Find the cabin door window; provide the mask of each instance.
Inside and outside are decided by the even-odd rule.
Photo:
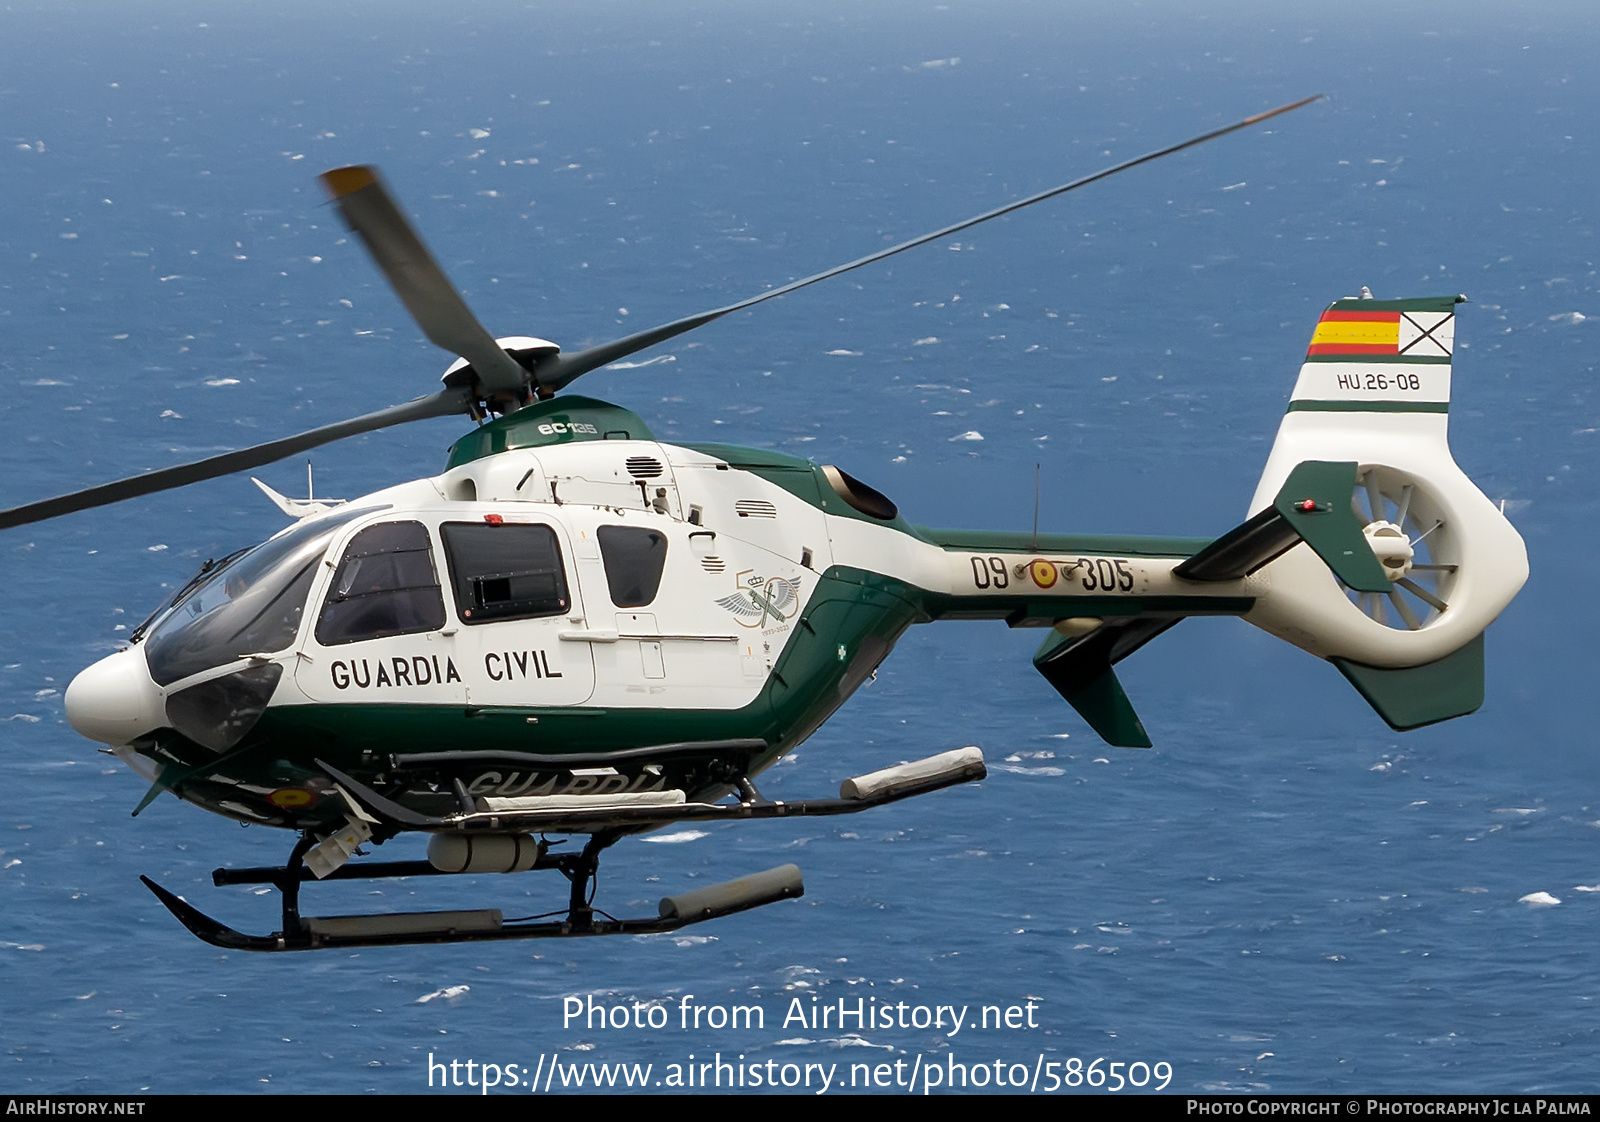
[[[445,626],[445,609],[434,563],[431,539],[425,526],[416,520],[381,523],[359,531],[347,545],[329,590],[316,629],[317,643],[327,647],[378,638],[434,631]]]

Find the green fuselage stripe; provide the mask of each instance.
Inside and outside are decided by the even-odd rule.
[[[1328,310],[1355,311],[1410,311],[1453,312],[1456,304],[1464,302],[1465,297],[1452,294],[1444,296],[1390,300],[1343,298],[1330,305]]]
[[[1319,400],[1293,400],[1288,407],[1288,412],[1308,411],[1447,414],[1449,410],[1448,402],[1349,401]]]
[[[992,531],[939,529],[917,526],[912,529],[923,540],[951,551],[1039,554],[1083,554],[1103,556],[1166,558],[1188,558],[1210,543],[1211,538],[1162,537],[1158,536],[1033,534],[1026,531]]]

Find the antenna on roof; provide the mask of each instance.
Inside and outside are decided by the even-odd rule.
[[[1036,479],[1032,542],[1030,548],[1032,552],[1037,552],[1040,488],[1040,464],[1036,461]]]

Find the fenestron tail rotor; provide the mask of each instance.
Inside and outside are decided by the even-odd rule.
[[[1363,532],[1394,588],[1385,594],[1347,590],[1347,595],[1372,621],[1397,630],[1418,631],[1438,621],[1447,610],[1460,566],[1452,528],[1437,502],[1406,474],[1391,468],[1368,466],[1361,468],[1351,499],[1351,507],[1364,527]]]
[[[840,265],[770,289],[752,297],[567,354],[546,340],[517,337],[497,341],[474,315],[370,166],[333,169],[321,176],[345,221],[366,245],[383,274],[430,342],[466,361],[447,372],[445,389],[431,396],[258,445],[0,511],[1,530],[257,467],[348,436],[427,418],[462,412],[480,418],[487,412],[512,413],[536,397],[549,397],[584,374],[736,312],[865,266],[1161,158],[1266,121],[1321,99],[1318,93],[1126,161]]]

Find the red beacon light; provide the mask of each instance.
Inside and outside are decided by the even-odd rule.
[[[484,515],[484,521],[490,525],[500,525],[504,523],[503,515],[491,513]]]

